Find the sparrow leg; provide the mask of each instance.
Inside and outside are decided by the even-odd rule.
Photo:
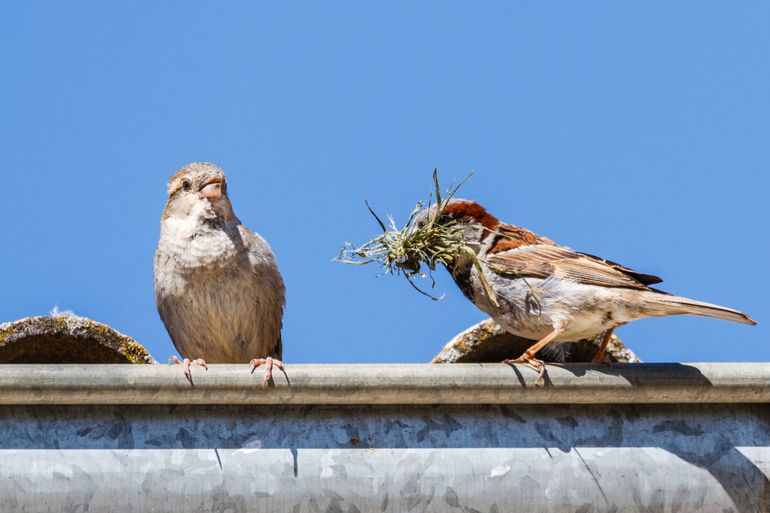
[[[534,369],[539,372],[538,378],[535,382],[536,386],[541,380],[545,373],[545,365],[543,361],[535,358],[537,352],[557,337],[563,331],[563,327],[561,327],[556,329],[551,333],[530,347],[519,357],[515,359],[509,359],[503,360],[503,363],[510,365],[517,363],[525,364],[530,366]]]
[[[251,372],[253,373],[257,368],[263,364],[265,365],[265,371],[263,381],[263,387],[267,387],[272,380],[272,371],[273,365],[285,373],[284,365],[282,361],[271,357],[267,357],[265,358],[255,358],[250,361]]]
[[[612,361],[607,357],[606,352],[607,347],[615,328],[609,328],[605,333],[600,347],[593,358],[592,363],[596,364],[601,363],[605,363],[609,365],[611,370],[612,365]]]
[[[200,358],[192,360],[188,358],[184,358],[183,362],[179,360],[176,356],[170,356],[169,361],[175,364],[179,364],[183,365],[183,371],[186,378],[187,378],[191,385],[193,385],[193,382],[190,368],[192,364],[204,367],[207,371],[207,364],[204,360]]]

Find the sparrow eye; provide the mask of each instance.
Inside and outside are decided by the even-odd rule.
[[[185,179],[182,183],[182,187],[184,191],[188,191],[192,189],[191,188],[192,186],[190,181]]]

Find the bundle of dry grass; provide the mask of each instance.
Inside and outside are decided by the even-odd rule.
[[[421,293],[435,300],[441,299],[422,290],[414,282],[415,278],[430,278],[431,288],[435,288],[435,281],[431,275],[439,263],[449,267],[460,254],[466,254],[472,259],[478,270],[485,288],[490,298],[496,303],[495,296],[485,279],[481,268],[481,264],[474,251],[465,244],[461,227],[455,222],[447,219],[443,214],[447,206],[458,190],[473,174],[467,176],[459,183],[449,188],[442,198],[436,169],[433,174],[435,197],[431,193],[425,210],[422,202],[418,202],[410,214],[405,224],[399,229],[393,217],[388,215],[388,226],[384,223],[367,202],[367,207],[376,220],[382,230],[381,234],[359,247],[346,241],[336,260],[343,263],[358,265],[378,263],[382,266],[384,274],[403,275],[412,286]],[[427,272],[423,272],[423,265],[427,268]],[[419,216],[422,211],[427,213]]]

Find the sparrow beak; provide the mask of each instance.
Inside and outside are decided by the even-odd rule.
[[[198,189],[200,197],[213,202],[219,200],[222,196],[222,180],[220,176],[216,175],[212,175],[202,182]]]

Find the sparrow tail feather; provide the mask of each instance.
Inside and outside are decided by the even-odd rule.
[[[678,296],[671,296],[658,293],[649,293],[645,305],[653,315],[658,316],[687,314],[719,319],[750,325],[758,325],[748,314],[732,309],[725,307]]]

